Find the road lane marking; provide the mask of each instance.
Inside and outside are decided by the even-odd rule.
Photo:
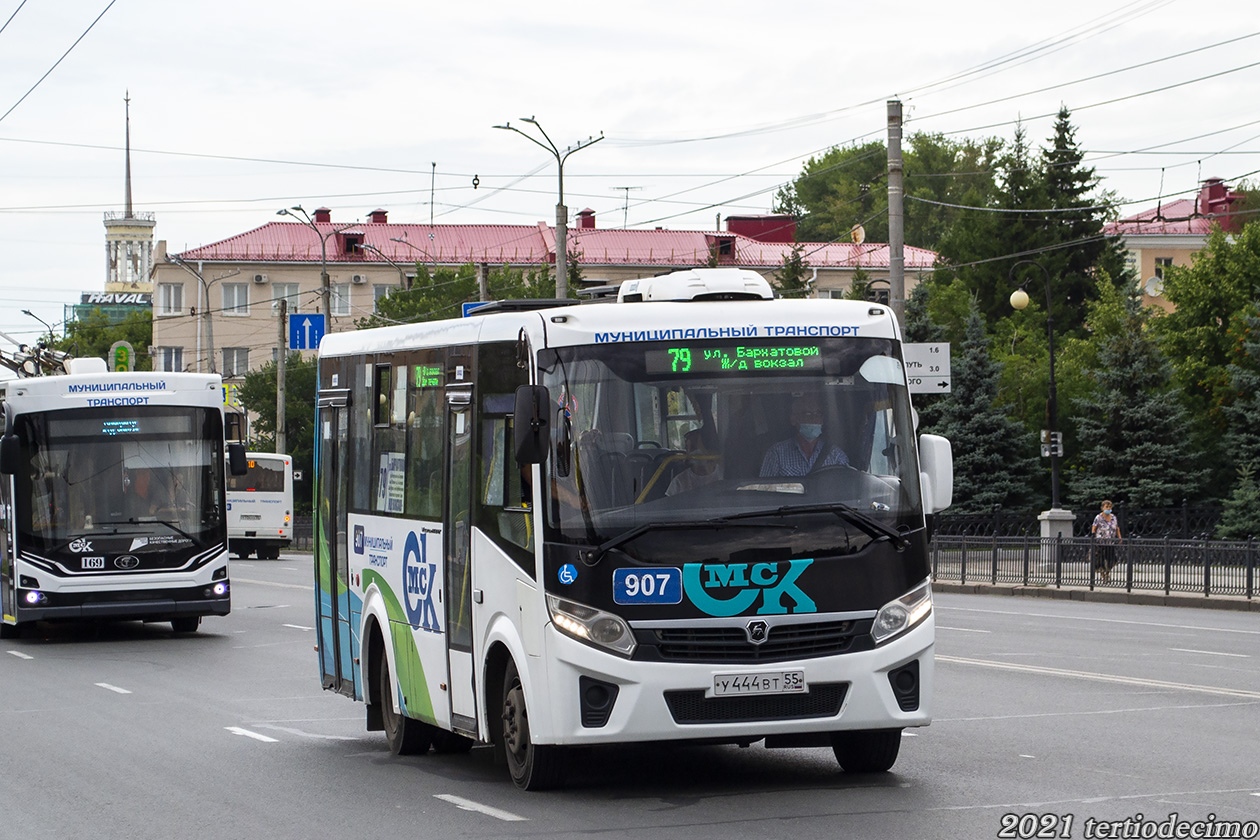
[[[1076,616],[990,609],[946,606],[934,603],[933,607],[935,611],[953,611],[1015,616],[1022,618],[1035,617],[1073,621],[1094,622],[1154,627],[1183,630],[1196,630],[1217,633],[1232,633],[1254,635],[1260,635],[1260,630],[1249,630],[1233,628],[1225,628],[1135,620],[1103,618],[1090,616]]]
[[[101,682],[94,685],[119,694],[131,694],[132,692],[128,690],[106,683]]]
[[[20,659],[27,660],[33,660],[34,657],[26,654],[19,651],[13,650],[9,650],[6,652]]]
[[[281,626],[289,628],[302,630],[307,631],[313,631],[313,627],[291,624],[282,624]]]
[[[309,592],[312,588],[312,584],[303,585],[275,582],[256,579],[242,578],[233,576],[232,581],[242,583],[281,588],[301,590]]]
[[[263,724],[261,728],[265,728],[298,736],[313,739],[351,741],[360,740],[355,736],[351,736],[329,735],[314,733],[295,728],[284,727],[275,725]]]
[[[980,629],[955,627],[940,625],[936,625],[936,630],[947,630],[961,632],[968,632],[989,634],[993,631]]]
[[[1017,671],[1029,673],[1115,683],[1150,688],[1179,690],[1253,699],[1260,699],[1260,692],[1212,686],[1199,685],[1107,674],[1004,662],[937,655],[935,661]]]
[[[240,727],[223,727],[228,731],[234,734],[241,735],[266,743],[278,743],[278,740]]]
[[[528,821],[528,818],[457,796],[448,794],[435,795],[435,798],[448,802],[463,810],[481,813],[505,821]]]
[[[1170,651],[1219,656],[1245,658],[1250,658],[1250,656],[1245,654],[1232,653],[1201,650],[1191,649],[1169,648]]]

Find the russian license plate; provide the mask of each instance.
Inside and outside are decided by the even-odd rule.
[[[714,674],[713,696],[802,693],[808,691],[802,670],[733,674]]]

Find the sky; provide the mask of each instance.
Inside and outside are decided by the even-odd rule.
[[[776,190],[799,174],[805,161],[835,146],[886,139],[887,100],[903,102],[906,137],[921,130],[957,138],[1012,138],[1019,122],[1036,148],[1046,144],[1059,106],[1070,108],[1078,142],[1125,215],[1195,193],[1202,178],[1260,179],[1260,17],[1253,0],[1017,3],[976,0],[855,4],[824,0],[617,3],[375,0],[370,3],[282,0],[175,2],[155,0],[0,0],[0,332],[18,342],[33,342],[49,325],[59,333],[67,305],[105,285],[104,213],[124,209],[125,97],[130,96],[133,209],[156,215],[155,237],[176,253],[268,224],[285,206],[332,207],[334,221],[352,222],[381,207],[393,222],[527,224],[554,222],[558,188],[556,158],[518,134],[492,128],[508,122],[529,134],[531,115],[559,148],[602,136],[564,163],[564,191],[569,210],[594,209],[598,226],[713,230],[719,216],[770,212]]]

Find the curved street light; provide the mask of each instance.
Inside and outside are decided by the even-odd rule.
[[[567,226],[568,210],[564,203],[563,166],[569,156],[604,139],[602,131],[598,137],[590,137],[562,150],[557,147],[537,120],[533,116],[519,118],[524,122],[535,127],[546,142],[544,143],[508,123],[493,126],[493,128],[515,132],[554,156],[557,162],[559,179],[558,202],[556,208],[556,298],[567,298]]]
[[[356,222],[335,227],[323,233],[309,214],[300,204],[292,207],[278,210],[276,215],[289,216],[311,228],[319,239],[321,250],[321,257],[320,294],[321,304],[320,311],[328,319],[327,328],[331,332],[330,280],[327,268],[327,252],[326,248],[328,239],[334,235],[355,226]]]
[[[1047,435],[1043,443],[1047,444],[1051,465],[1051,507],[1053,511],[1060,508],[1060,459],[1062,455],[1061,439],[1058,427],[1053,318],[1053,305],[1050,272],[1038,262],[1031,260],[1020,260],[1012,265],[1008,277],[1011,283],[1016,283],[1017,270],[1024,265],[1034,266],[1042,272],[1045,286],[1046,304],[1046,323],[1049,357],[1049,376],[1046,418],[1047,422]],[[1014,309],[1022,311],[1029,305],[1030,298],[1025,288],[1028,282],[1023,282],[1010,296],[1010,304]]]

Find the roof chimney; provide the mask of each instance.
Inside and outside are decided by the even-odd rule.
[[[727,216],[727,231],[762,242],[789,244],[795,242],[796,228],[796,220],[792,215],[781,214],[781,215]]]
[[[319,207],[314,212],[314,221],[317,223],[331,223],[331,209],[326,207]]]
[[[593,229],[596,227],[595,220],[595,211],[589,208],[585,208],[577,213],[579,225],[577,226],[581,229]]]
[[[377,209],[372,211],[368,214],[369,218],[369,222],[382,224],[387,223],[387,211],[383,209]]]
[[[1209,178],[1204,180],[1200,191],[1197,210],[1201,214],[1218,222],[1223,230],[1227,232],[1238,232],[1238,221],[1231,213],[1231,205],[1239,198],[1225,184],[1221,178]]]

